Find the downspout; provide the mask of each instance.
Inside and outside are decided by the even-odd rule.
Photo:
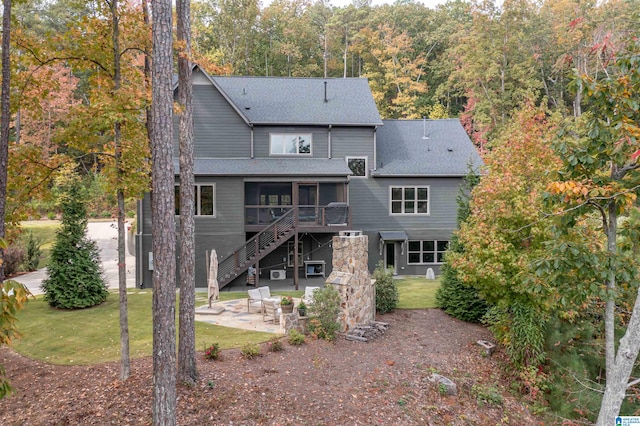
[[[250,126],[250,132],[251,130],[250,137],[250,158],[253,159],[254,159],[255,155],[254,152],[254,129],[252,123]]]
[[[377,171],[377,130],[378,126],[374,126],[373,145],[373,164],[374,162],[373,169],[375,171]]]
[[[143,255],[142,238],[143,215],[142,200],[138,200],[137,203],[136,226],[136,232],[134,235],[135,250],[136,274],[136,286],[142,289],[144,284],[143,282],[144,270]]]
[[[332,137],[331,133],[332,127],[331,123],[328,127],[328,158],[331,159],[332,157]]]

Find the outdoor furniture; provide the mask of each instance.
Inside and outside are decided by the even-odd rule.
[[[258,312],[263,312],[262,297],[259,289],[250,289],[248,291],[247,308],[250,313],[252,308],[260,311]]]
[[[305,293],[303,297],[302,296],[302,300],[305,304],[305,305],[309,306],[313,304],[313,294],[316,290],[320,289],[320,287],[312,286],[308,286],[306,287],[305,288]]]
[[[264,313],[264,301],[270,301],[274,302],[278,307],[280,304],[281,298],[276,296],[272,298],[269,286],[263,286],[255,289],[248,290],[248,295],[247,304],[248,312],[251,312],[251,308],[258,309],[262,313]]]
[[[282,312],[280,306],[279,308],[279,303],[272,299],[268,300],[263,300],[263,305],[264,309],[263,314],[263,321],[268,322],[273,321],[274,325],[280,322],[280,316]]]

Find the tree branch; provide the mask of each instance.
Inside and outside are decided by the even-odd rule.
[[[640,378],[639,378],[637,379],[636,379],[632,381],[627,384],[627,388],[629,388],[637,384],[640,384]]]

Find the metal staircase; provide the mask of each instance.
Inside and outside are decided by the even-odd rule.
[[[220,261],[218,267],[218,281],[220,290],[244,272],[252,265],[266,256],[277,248],[290,238],[297,231],[297,219],[296,208],[292,208],[266,228],[247,241],[240,247],[228,256]]]

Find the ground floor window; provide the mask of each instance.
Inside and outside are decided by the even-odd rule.
[[[444,254],[449,245],[449,241],[443,240],[410,240],[408,244],[408,264],[442,263],[444,259]]]
[[[211,216],[215,217],[215,184],[197,184],[194,187],[195,216]],[[179,186],[175,185],[175,215],[179,216],[180,212],[179,209],[180,203]]]

